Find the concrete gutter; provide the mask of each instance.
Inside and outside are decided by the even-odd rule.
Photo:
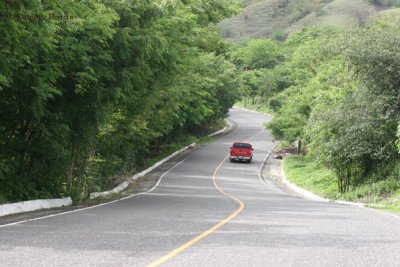
[[[103,197],[108,196],[112,194],[121,192],[122,191],[128,187],[130,183],[131,183],[139,178],[144,176],[155,169],[156,168],[163,164],[177,155],[189,149],[194,147],[197,143],[193,143],[175,152],[167,157],[156,163],[147,169],[141,172],[136,174],[130,178],[128,180],[121,183],[113,189],[108,191],[100,192],[95,192],[90,194],[90,199],[93,199],[99,197]]]
[[[226,131],[230,126],[228,127],[227,125],[225,128],[224,126],[224,128],[220,130],[215,132],[208,135],[210,137],[217,135]],[[231,123],[228,119],[227,121],[229,125],[231,125]]]
[[[311,200],[323,202],[327,202],[339,204],[344,205],[361,207],[365,207],[367,205],[364,203],[360,203],[352,202],[341,200],[333,200],[321,197],[296,185],[288,180],[285,176],[283,168],[283,163],[282,166],[282,183],[283,183],[290,189],[300,196],[306,199]]]
[[[34,200],[8,204],[0,205],[0,217],[13,214],[33,211],[43,209],[57,208],[60,207],[68,206],[72,205],[72,200],[69,196],[65,198],[59,199],[50,199]]]
[[[64,207],[72,205],[72,199],[69,197],[59,199],[45,199],[33,200],[15,203],[6,204],[0,205],[0,217],[4,216],[18,213],[22,213],[40,210],[45,209],[57,208]],[[106,196],[123,191],[124,189],[128,187],[131,182],[147,174],[177,155],[197,145],[193,143],[177,151],[145,170],[141,172],[136,174],[127,180],[128,181],[123,182],[111,190],[103,192],[95,192],[90,194],[90,199],[102,196]],[[213,133],[208,136],[213,136],[221,133],[232,127],[232,123],[227,119],[228,126],[219,131]]]
[[[317,201],[328,202],[331,200],[327,199],[326,199],[317,195],[298,186],[286,179],[283,168],[283,163],[282,165],[282,175],[281,179],[282,183],[297,194],[306,199],[311,200]]]
[[[128,180],[121,183],[113,189],[108,191],[100,192],[95,192],[90,194],[90,199],[93,199],[99,197],[103,197],[108,196],[112,194],[121,192],[122,191],[128,187],[132,182],[144,176],[169,160],[187,150],[196,146],[198,144],[194,143],[193,143],[177,151],[165,158],[153,165],[147,169],[141,172],[136,174],[130,178]],[[232,122],[228,120],[226,120],[228,124],[229,125],[223,128],[223,129],[208,135],[209,137],[214,136],[224,132],[232,127]]]

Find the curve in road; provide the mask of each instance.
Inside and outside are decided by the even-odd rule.
[[[263,130],[263,123],[269,120],[265,115],[234,109],[230,113],[231,119],[239,125],[234,132],[200,148],[168,172],[153,191],[94,208],[0,228],[0,261],[2,266],[146,266],[217,225],[238,210],[238,203],[222,194],[214,185],[213,178],[218,181],[218,185],[225,193],[240,199],[246,207],[235,217],[189,248],[163,262],[163,266],[377,266],[399,266],[400,231],[398,219],[365,209],[294,198],[285,194],[271,182],[260,183],[259,171],[265,156],[274,145],[267,131]],[[252,164],[232,163],[224,160],[232,142],[246,140],[255,135],[251,141],[255,149]]]

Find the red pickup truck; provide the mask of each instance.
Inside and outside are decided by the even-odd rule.
[[[249,163],[252,161],[253,151],[252,145],[248,143],[240,142],[234,142],[230,149],[230,154],[229,158],[231,162],[236,161],[245,161]]]

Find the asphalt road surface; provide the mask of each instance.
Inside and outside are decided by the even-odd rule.
[[[0,266],[149,266],[269,266],[400,266],[400,218],[367,209],[305,200],[287,195],[269,181],[263,182],[259,175],[263,160],[274,145],[268,132],[263,129],[263,123],[270,119],[261,114],[235,109],[230,112],[231,119],[239,125],[232,133],[195,151],[162,176],[159,184],[151,192],[134,196],[114,203],[48,218],[6,226],[0,226]],[[232,141],[247,141],[252,143],[255,149],[252,163],[231,163],[226,158]]]

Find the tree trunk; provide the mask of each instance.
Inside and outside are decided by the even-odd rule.
[[[68,165],[67,176],[67,191],[70,192],[71,192],[72,187],[73,183],[73,174],[74,168],[77,152],[77,145],[76,141],[72,140],[71,149],[71,157]]]
[[[301,140],[299,139],[297,143],[297,155],[299,155],[301,151]]]
[[[78,174],[76,185],[79,190],[81,189],[82,182],[82,178],[85,173],[86,173],[89,163],[89,159],[93,156],[94,152],[94,150],[93,146],[90,146],[90,147],[88,150],[87,154],[84,159],[82,165],[80,169],[79,176]]]

